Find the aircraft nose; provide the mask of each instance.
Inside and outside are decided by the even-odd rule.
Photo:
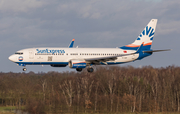
[[[11,55],[11,57],[10,55],[8,59],[13,62],[15,61],[15,59],[14,55]]]

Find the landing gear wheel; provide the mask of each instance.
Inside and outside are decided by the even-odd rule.
[[[88,68],[87,71],[91,73],[95,70],[92,68]]]
[[[76,68],[76,71],[81,72],[82,70],[82,68]]]
[[[28,69],[24,68],[23,67],[23,71],[26,71]]]

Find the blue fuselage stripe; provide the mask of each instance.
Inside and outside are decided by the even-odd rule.
[[[52,65],[50,64],[57,65],[68,65],[68,62],[17,62],[15,63],[20,64],[33,65]]]
[[[56,65],[68,65],[68,62],[15,62],[18,64],[32,65],[53,65],[51,64]],[[122,64],[127,62],[107,62],[108,66],[109,65]],[[107,64],[101,63],[99,64],[104,65],[105,65]]]
[[[136,50],[140,47],[132,47],[122,46],[124,47],[119,47],[120,49],[129,50]],[[143,45],[142,50],[150,50],[151,49],[151,45],[146,45],[148,46],[144,46]]]

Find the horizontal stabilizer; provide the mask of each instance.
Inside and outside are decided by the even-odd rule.
[[[149,53],[156,52],[167,51],[171,51],[173,49],[167,49],[163,50],[157,50],[147,51],[143,51],[143,53]]]

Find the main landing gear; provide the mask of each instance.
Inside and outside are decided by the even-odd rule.
[[[91,73],[95,70],[91,67],[90,67],[86,69],[88,70],[87,71],[90,73]]]
[[[76,68],[76,71],[81,72],[82,70],[82,68]]]
[[[87,70],[90,74],[91,73],[95,70],[91,67],[88,67]],[[76,71],[80,72],[84,69],[81,68],[76,68]]]

